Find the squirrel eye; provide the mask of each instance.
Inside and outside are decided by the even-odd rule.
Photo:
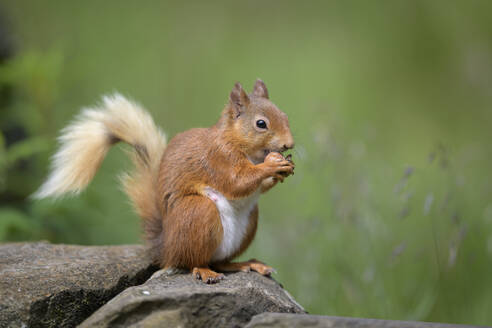
[[[267,125],[265,121],[263,120],[257,120],[256,123],[256,125],[258,128],[265,129],[267,128]]]

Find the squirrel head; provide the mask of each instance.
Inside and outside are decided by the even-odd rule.
[[[247,156],[255,164],[263,162],[266,156],[271,152],[283,152],[294,147],[294,141],[290,129],[287,115],[279,109],[269,100],[268,91],[264,82],[259,79],[256,82],[252,93],[248,95],[244,90],[240,83],[236,83],[230,94],[229,101],[223,112],[221,120],[226,128],[227,134],[232,137],[233,143],[239,147]]]

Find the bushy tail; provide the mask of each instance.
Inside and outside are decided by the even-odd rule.
[[[117,142],[122,141],[132,146],[133,150],[130,155],[135,166],[135,171],[131,173],[126,173],[121,177],[125,191],[132,201],[137,212],[145,220],[144,225],[148,239],[157,238],[162,229],[157,196],[157,187],[159,164],[166,145],[166,138],[164,134],[154,123],[150,115],[141,107],[118,94],[103,97],[102,104],[95,108],[83,109],[74,122],[62,130],[62,134],[59,138],[60,148],[52,159],[51,173],[45,182],[33,196],[34,198],[60,197],[66,194],[78,194],[89,184],[111,146]]]

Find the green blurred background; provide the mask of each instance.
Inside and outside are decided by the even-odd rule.
[[[141,102],[170,136],[191,127],[210,126],[216,121],[234,83],[239,80],[249,91],[258,76],[267,83],[272,100],[289,115],[297,147],[293,153],[297,173],[260,199],[260,223],[256,240],[242,258],[257,257],[277,268],[277,278],[309,312],[317,314],[492,325],[492,146],[492,1],[324,1],[300,2],[274,1],[185,1],[181,2],[119,1],[31,1],[3,0],[1,5],[0,130],[0,241],[47,239],[55,243],[119,244],[140,242],[140,222],[117,183],[117,174],[131,165],[119,147],[112,149],[92,184],[80,197],[58,201],[31,201],[28,197],[48,174],[49,156],[55,151],[57,134],[83,106],[95,105],[102,95],[116,90]]]

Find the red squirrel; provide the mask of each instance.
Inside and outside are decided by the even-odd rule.
[[[95,108],[83,109],[75,121],[64,129],[59,139],[60,148],[53,157],[50,175],[34,196],[38,198],[59,197],[67,193],[77,194],[85,188],[92,179],[110,147],[121,140],[132,146],[133,150],[130,154],[136,170],[121,177],[124,189],[142,220],[145,237],[153,260],[163,269],[178,268],[190,270],[195,278],[207,283],[215,283],[224,278],[221,272],[244,271],[256,271],[263,275],[270,275],[274,269],[256,260],[235,263],[230,261],[247,249],[256,234],[258,218],[258,195],[271,189],[277,182],[294,173],[294,162],[279,153],[295,147],[289,124],[288,117],[271,102],[265,84],[257,79],[252,93],[248,95],[240,84],[236,83],[217,123],[209,128],[195,128],[178,134],[167,143],[164,133],[157,127],[148,113],[138,105],[118,94],[104,97],[101,105]]]

